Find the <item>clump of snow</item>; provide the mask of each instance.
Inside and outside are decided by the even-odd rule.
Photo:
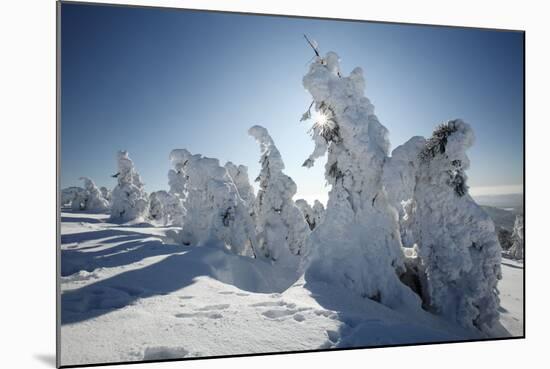
[[[148,197],[144,190],[143,184],[139,174],[135,168],[133,162],[129,157],[127,151],[118,151],[117,157],[118,172],[114,175],[117,179],[118,183],[112,192],[111,207],[111,216],[113,220],[128,221],[141,219],[145,216],[148,206]]]
[[[84,210],[96,212],[102,212],[108,210],[109,206],[109,202],[104,198],[100,191],[95,184],[90,178],[86,177],[82,177],[79,179],[84,181],[84,191],[78,191],[73,198],[71,206],[73,210]]]
[[[285,167],[279,152],[267,130],[260,126],[253,126],[248,131],[250,135],[256,139],[260,146],[261,158],[260,157],[261,170],[256,180],[259,184],[259,189],[255,203],[256,227],[259,243],[259,249],[265,257],[289,266],[298,266],[299,260],[297,256],[303,254],[305,240],[309,232],[308,226],[301,212],[292,199],[298,189],[295,182],[288,176],[283,173]]]
[[[515,259],[523,259],[524,255],[524,224],[523,215],[517,215],[515,220],[513,232],[511,237],[512,245],[508,251],[509,256]]]
[[[193,155],[184,149],[176,149],[171,152],[170,157],[173,163],[182,163],[180,168],[181,178],[185,178],[185,184],[184,189],[186,196],[183,204],[186,210],[182,228],[178,235],[178,241],[186,244],[203,245],[210,241],[217,240],[222,241],[225,246],[237,254],[244,255],[254,254],[256,239],[253,220],[248,211],[247,205],[239,195],[237,188],[225,168],[221,167],[217,159],[205,157],[199,154]]]
[[[314,100],[317,118],[311,129],[311,135],[315,145],[314,151],[304,163],[306,167],[312,166],[316,159],[328,153],[325,175],[328,183],[332,185],[323,222],[313,231],[308,243],[310,251],[304,266],[307,278],[331,281],[344,286],[362,296],[379,301],[388,306],[415,309],[421,305],[417,295],[400,281],[398,276],[404,269],[397,214],[388,202],[382,183],[382,168],[389,149],[388,131],[374,114],[374,107],[364,95],[365,83],[362,70],[356,67],[347,78],[341,75],[338,54],[329,51],[324,58],[317,57],[303,79],[304,86],[311,94]]]

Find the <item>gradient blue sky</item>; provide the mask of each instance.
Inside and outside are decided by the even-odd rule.
[[[172,148],[186,148],[192,152],[248,166],[251,180],[259,173],[259,147],[246,131],[251,125],[260,124],[269,130],[280,150],[286,165],[286,172],[298,183],[298,197],[326,199],[323,159],[312,170],[300,167],[314,147],[307,133],[310,123],[300,123],[299,119],[312,100],[300,83],[313,53],[302,37],[304,33],[317,41],[322,52],[335,51],[340,55],[344,75],[357,66],[363,67],[367,83],[366,94],[374,104],[380,121],[389,129],[392,149],[414,135],[429,136],[436,125],[448,119],[461,118],[473,125],[477,139],[470,152],[469,183],[474,194],[520,192],[523,178],[523,33],[512,32],[243,15],[174,10],[62,4],[61,186],[79,185],[79,176],[90,176],[97,184],[112,188],[116,181],[109,176],[116,171],[115,153],[120,149],[128,149],[149,191],[167,188],[168,155]]]

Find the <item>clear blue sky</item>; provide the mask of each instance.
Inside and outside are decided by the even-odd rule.
[[[414,135],[429,136],[436,125],[448,119],[461,118],[473,126],[477,139],[469,154],[472,163],[469,172],[469,184],[476,193],[516,192],[523,182],[523,34],[512,32],[243,15],[173,10],[63,4],[62,9],[62,37],[61,186],[79,185],[79,176],[90,176],[99,185],[113,187],[116,181],[109,176],[116,171],[115,153],[120,149],[128,149],[149,191],[167,188],[168,155],[173,148],[186,148],[192,152],[248,166],[251,180],[259,173],[259,147],[246,131],[251,125],[260,124],[269,130],[280,150],[287,167],[286,171],[298,184],[298,196],[309,200],[326,197],[323,173],[324,162],[320,160],[312,170],[300,167],[314,147],[307,133],[308,125],[298,121],[312,100],[300,83],[313,53],[302,37],[304,33],[317,41],[322,52],[335,51],[340,55],[344,75],[357,66],[363,67],[367,83],[366,94],[373,103],[380,121],[389,129],[392,149]]]

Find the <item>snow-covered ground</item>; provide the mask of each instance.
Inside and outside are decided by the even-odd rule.
[[[518,261],[502,257],[502,270],[503,278],[499,284],[501,304],[500,313],[500,321],[503,327],[513,336],[522,336],[524,331],[523,310],[523,286],[524,270],[523,261]]]
[[[198,247],[177,245],[168,238],[171,228],[141,223],[120,225],[108,222],[108,214],[78,213],[63,209],[61,231],[62,274],[61,363],[65,365],[256,353],[459,340],[481,338],[478,333],[460,328],[428,313],[392,310],[372,300],[361,298],[341,288],[309,283],[295,274],[276,267],[264,261],[235,255],[218,247]],[[523,335],[523,266],[519,263],[503,258],[503,279],[500,284],[502,304],[501,326],[497,330],[499,336]]]

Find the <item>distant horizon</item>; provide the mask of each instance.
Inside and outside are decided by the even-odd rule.
[[[300,82],[314,54],[303,38],[303,33],[318,41],[322,54],[332,50],[340,55],[343,74],[347,75],[355,66],[363,69],[366,81],[365,94],[372,102],[380,122],[388,128],[391,150],[417,135],[429,137],[436,126],[449,119],[460,118],[472,125],[476,138],[475,144],[467,153],[472,163],[467,175],[472,197],[523,193],[523,34],[517,32],[312,19],[154,9],[64,4],[62,9],[61,76],[61,187],[82,186],[79,177],[88,176],[98,185],[112,189],[117,181],[109,176],[116,172],[116,150],[128,150],[148,192],[168,189],[169,154],[172,149],[185,148],[193,153],[219,159],[222,166],[228,161],[248,166],[251,185],[260,170],[258,144],[246,134],[249,127],[258,124],[267,128],[279,149],[286,167],[285,172],[298,184],[297,198],[326,203],[329,188],[325,186],[324,169],[326,157],[319,160],[312,169],[303,168],[302,164],[314,148],[307,131],[312,124],[298,121],[312,100]]]

